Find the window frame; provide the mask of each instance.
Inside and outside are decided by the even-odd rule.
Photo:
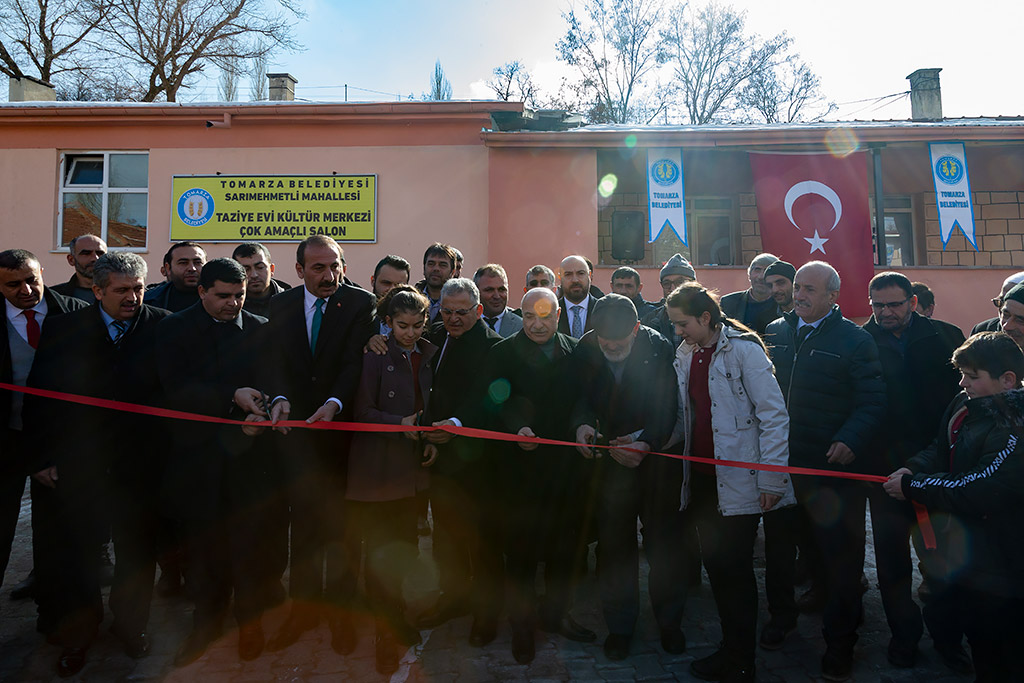
[[[109,194],[142,194],[146,196],[146,205],[147,223],[145,233],[145,245],[138,247],[109,247],[110,251],[121,251],[137,253],[148,253],[150,232],[148,222],[149,203],[148,158],[150,150],[102,150],[80,151],[65,150],[61,152],[58,167],[58,190],[54,248],[51,253],[70,253],[70,247],[62,244],[64,209],[64,199],[66,194],[101,194],[100,238],[108,242]],[[110,169],[110,159],[111,155],[145,155],[147,159],[147,187],[111,187],[109,183]],[[99,185],[92,184],[72,185],[68,183],[70,173],[76,161],[90,158],[101,159],[103,168],[102,181]]]
[[[742,239],[740,224],[737,218],[738,197],[727,195],[688,195],[685,200],[685,209],[689,254],[694,257],[690,260],[696,268],[731,268],[738,267],[737,262],[741,260],[738,256],[738,248]],[[700,235],[698,229],[698,216],[715,217],[726,217],[729,222],[730,248],[730,256],[733,263],[712,265],[698,263]],[[697,208],[698,202],[728,202],[728,207],[711,208],[705,207]],[[651,246],[652,257],[656,264],[660,260]]]

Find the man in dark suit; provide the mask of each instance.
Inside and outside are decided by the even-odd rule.
[[[575,622],[570,615],[574,571],[587,546],[581,541],[583,508],[585,504],[583,459],[570,448],[525,443],[493,444],[492,448],[501,455],[502,504],[505,511],[505,546],[509,587],[508,610],[512,633],[512,653],[518,663],[529,663],[535,656],[535,626],[537,611],[536,578],[537,562],[545,562],[546,593],[541,612],[541,628],[580,642],[593,642],[597,634]],[[523,296],[524,330],[494,346],[488,357],[488,386],[507,385],[510,392],[499,411],[494,429],[523,436],[566,440],[568,409],[561,390],[574,382],[570,371],[571,355],[578,341],[557,331],[559,312],[557,298],[550,289],[535,288]]]
[[[678,393],[673,365],[674,349],[660,334],[639,324],[633,303],[622,295],[608,294],[594,308],[594,330],[583,337],[574,354],[575,408],[570,422],[580,453],[589,458],[599,457],[594,464],[599,553],[598,577],[602,606],[609,633],[604,645],[605,656],[616,661],[629,656],[630,643],[639,613],[637,519],[642,520],[645,552],[651,567],[650,586],[651,601],[665,650],[676,654],[685,651],[685,638],[680,628],[687,590],[678,553],[682,532],[679,510],[683,470],[681,461],[645,455],[647,451],[658,451],[668,440],[674,427]],[[604,443],[614,448],[593,450],[594,443]]]
[[[436,606],[420,617],[420,628],[431,628],[472,610],[474,616],[469,643],[480,648],[495,639],[497,618],[501,608],[502,584],[502,554],[495,461],[489,443],[438,431],[425,434],[428,441],[439,445],[439,455],[431,474],[431,506],[434,518],[434,555],[439,567],[441,595]],[[438,345],[442,348],[433,362],[434,378],[421,423],[437,426],[484,426],[487,422],[487,393],[484,368],[487,351],[502,338],[481,320],[482,307],[476,285],[465,277],[447,281],[442,289],[440,310],[446,333]]]
[[[182,241],[172,245],[163,257],[163,267],[168,280],[146,291],[144,303],[173,312],[181,311],[198,302],[197,288],[200,272],[207,259],[205,251],[200,244],[189,241]]]
[[[0,382],[24,386],[30,373],[42,328],[50,321],[68,312],[86,307],[80,300],[63,296],[44,286],[41,266],[35,256],[24,250],[7,250],[0,253],[0,289],[5,301],[5,323],[0,331]],[[26,479],[29,473],[28,454],[34,450],[32,440],[24,434],[22,416],[24,393],[0,390],[0,478],[0,582],[4,578],[16,529]],[[32,505],[34,510],[39,497],[38,484],[32,487]]]
[[[498,264],[487,264],[477,269],[473,279],[480,293],[483,310],[483,319],[488,326],[502,337],[507,338],[512,336],[523,328],[521,316],[508,307],[508,282],[507,275],[503,267]]]
[[[274,296],[292,287],[288,284],[273,277],[275,273],[275,265],[272,260],[270,252],[263,244],[256,242],[244,242],[233,250],[231,258],[238,262],[245,270],[247,277],[245,303],[245,311],[265,318],[269,311],[270,299]]]
[[[272,476],[266,452],[253,448],[252,439],[235,426],[183,421],[174,425],[171,436],[175,457],[169,460],[162,480],[161,501],[170,516],[178,522],[184,547],[186,581],[194,603],[193,630],[180,647],[174,661],[180,667],[198,659],[222,632],[223,620],[234,590],[234,613],[239,625],[239,656],[244,660],[254,659],[262,652],[264,641],[260,620],[263,609],[264,558],[259,555]],[[247,382],[249,367],[258,361],[262,338],[259,330],[267,320],[243,310],[247,275],[237,261],[221,258],[204,264],[199,283],[200,303],[163,320],[158,331],[159,376],[168,408],[218,417],[240,419],[244,414],[233,402],[237,389]],[[188,364],[170,362],[178,358],[188,358]]]
[[[154,491],[163,457],[159,439],[153,439],[161,424],[154,418],[32,397],[25,405],[25,426],[40,440],[33,468],[35,480],[53,489],[54,514],[33,521],[45,529],[36,548],[37,596],[40,618],[58,626],[52,636],[64,649],[58,661],[58,673],[64,677],[80,670],[102,617],[97,551],[108,506],[117,560],[110,604],[115,619],[111,629],[132,657],[143,657],[150,649],[146,632],[155,571],[157,514]],[[92,306],[57,317],[44,330],[28,382],[30,386],[88,396],[151,405],[159,394],[155,357],[156,325],[168,312],[142,304],[147,264],[137,254],[118,252],[99,258],[94,269],[94,292],[98,301]],[[54,416],[59,416],[62,428],[54,430]]]
[[[64,296],[76,298],[88,304],[92,304],[94,300],[92,289],[92,279],[93,269],[96,261],[107,252],[107,244],[96,235],[86,234],[74,238],[69,242],[68,264],[74,268],[74,272],[69,280],[53,287],[55,292]]]
[[[560,270],[560,285],[561,297],[558,304],[563,313],[559,320],[558,331],[578,339],[592,329],[591,314],[598,299],[591,294],[591,281],[590,270],[584,256],[572,255],[562,260]]]
[[[272,298],[266,334],[267,348],[282,350],[268,366],[266,385],[280,394],[273,401],[272,418],[284,418],[289,414],[311,423],[339,418],[350,421],[362,365],[363,348],[373,333],[375,298],[367,291],[341,283],[343,264],[342,250],[334,239],[320,235],[305,239],[297,248],[296,273],[304,284]],[[315,627],[325,609],[332,634],[332,647],[341,654],[351,653],[357,641],[347,607],[356,587],[344,547],[344,494],[348,438],[339,432],[301,429],[281,438],[280,447],[285,489],[290,506],[291,537],[290,592],[293,601],[289,618],[266,646],[271,651],[283,649],[297,641],[305,631]]]

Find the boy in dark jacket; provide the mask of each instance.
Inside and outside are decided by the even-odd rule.
[[[944,579],[925,607],[924,615],[934,638],[933,619],[941,619],[940,627],[949,630],[961,627],[967,636],[978,681],[1024,681],[1023,661],[1014,651],[1024,634],[1019,616],[1024,605],[1024,538],[1020,523],[1021,507],[1024,503],[1024,458],[1020,443],[1024,430],[1024,391],[1020,390],[1024,369],[1024,354],[1008,335],[998,332],[976,334],[955,352],[952,360],[961,373],[964,391],[953,400],[942,419],[940,432],[932,444],[890,475],[884,487],[889,496],[920,502],[928,507],[937,538],[939,567],[932,572]],[[936,637],[936,647],[943,646]]]

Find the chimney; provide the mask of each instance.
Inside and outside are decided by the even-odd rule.
[[[941,68],[933,68],[929,69],[919,69],[906,77],[911,83],[911,104],[913,121],[939,121],[943,119],[939,75]]]
[[[295,98],[294,92],[297,81],[294,77],[287,73],[268,73],[267,76],[269,80],[269,100],[274,101],[293,101]]]
[[[56,101],[55,89],[50,85],[28,77],[19,78],[11,77],[9,80],[9,91],[8,102]]]

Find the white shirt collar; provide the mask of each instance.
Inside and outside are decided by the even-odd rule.
[[[13,322],[17,317],[23,313],[25,309],[21,309],[15,306],[9,301],[5,299],[7,319]],[[48,306],[45,297],[41,297],[39,302],[31,310],[35,311],[40,316],[45,316],[48,312]]]
[[[580,306],[584,309],[581,312],[582,315],[585,315],[589,309],[589,304],[591,296],[589,292],[582,301],[578,303],[573,303],[566,299],[565,300],[566,306],[570,311],[576,306]]]

